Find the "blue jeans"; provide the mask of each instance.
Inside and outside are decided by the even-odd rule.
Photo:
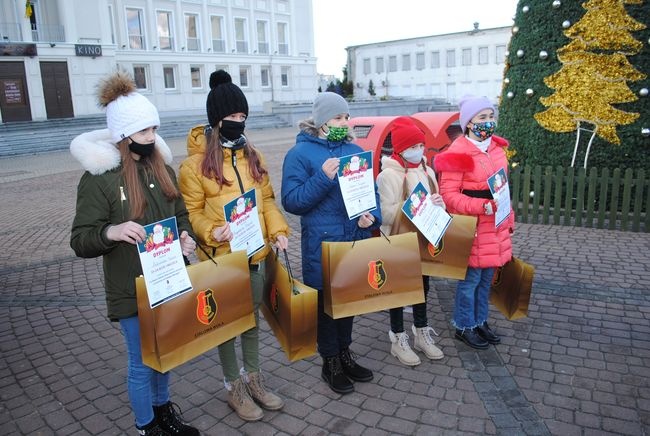
[[[489,309],[489,293],[495,269],[496,268],[476,268],[468,267],[465,279],[458,282],[456,290],[454,311],[452,325],[460,330],[471,329],[480,325],[487,321]]]
[[[137,427],[142,427],[154,420],[153,406],[165,405],[169,400],[169,372],[161,373],[143,364],[141,350],[139,318],[136,316],[120,320],[121,329],[125,339],[128,357],[127,380],[127,389]]]

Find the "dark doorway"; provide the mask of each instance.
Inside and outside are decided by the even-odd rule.
[[[67,64],[66,62],[41,62],[40,65],[47,118],[49,119],[74,117],[70,88]]]
[[[20,121],[31,121],[31,111],[27,86],[25,71],[23,62],[0,62],[0,108],[3,122]]]

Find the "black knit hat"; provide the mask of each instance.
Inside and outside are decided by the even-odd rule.
[[[249,109],[246,97],[239,87],[233,83],[230,74],[222,69],[211,73],[209,83],[211,90],[207,98],[206,105],[207,115],[210,126],[214,127],[225,117],[235,113],[241,112],[248,116]]]

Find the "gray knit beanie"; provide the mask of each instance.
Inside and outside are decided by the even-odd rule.
[[[343,97],[336,93],[332,92],[322,92],[315,98],[312,111],[312,115],[314,120],[314,125],[319,128],[331,119],[341,114],[349,114],[349,107],[347,102]]]

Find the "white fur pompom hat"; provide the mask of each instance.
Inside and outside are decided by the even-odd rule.
[[[99,104],[106,108],[107,126],[111,134],[112,140],[116,143],[133,134],[149,127],[161,125],[157,108],[144,96],[136,92],[136,86],[132,78],[124,71],[117,71],[102,81],[99,86]]]

